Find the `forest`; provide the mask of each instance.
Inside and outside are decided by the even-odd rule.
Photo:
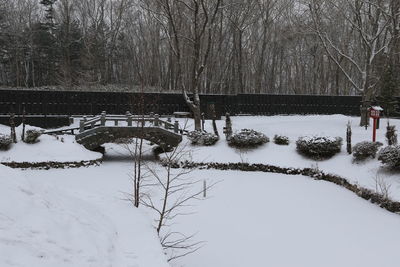
[[[163,92],[196,92],[214,94],[262,93],[275,94],[362,95],[366,102],[384,90],[391,96],[399,93],[400,51],[400,0],[159,0],[0,0],[0,87],[31,87],[54,86],[69,87],[116,86],[135,90],[142,89]]]

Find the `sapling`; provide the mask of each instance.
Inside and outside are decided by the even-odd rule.
[[[185,256],[198,250],[203,242],[193,241],[194,235],[185,235],[179,231],[175,230],[171,230],[174,225],[174,219],[182,215],[188,215],[192,213],[187,208],[196,200],[200,200],[205,198],[208,190],[214,186],[215,182],[207,184],[206,180],[197,180],[190,177],[191,169],[179,169],[179,162],[188,157],[188,152],[183,145],[176,148],[170,152],[165,152],[162,162],[162,168],[158,168],[153,165],[147,165],[147,169],[152,179],[146,186],[150,191],[144,192],[140,200],[141,205],[155,211],[155,228],[159,236],[162,245],[170,260]]]

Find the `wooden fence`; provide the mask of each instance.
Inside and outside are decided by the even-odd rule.
[[[177,111],[189,111],[181,94],[139,93],[80,92],[64,91],[5,90],[0,90],[0,123],[6,123],[6,115],[12,112],[18,115],[22,113],[24,108],[28,117],[34,115],[48,119],[55,116],[67,117],[73,115],[96,115],[105,110],[109,114],[124,114],[127,110],[134,114],[153,112],[162,115],[167,115]],[[214,104],[218,115],[228,112],[233,115],[245,114],[260,115],[291,114],[335,114],[358,115],[361,97],[357,96],[327,96],[305,95],[270,95],[243,94],[239,95],[201,95],[202,111],[207,111],[209,105]]]

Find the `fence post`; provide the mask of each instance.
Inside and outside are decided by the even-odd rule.
[[[101,120],[100,118],[101,126],[105,126],[106,120],[106,111],[103,111],[101,114]]]

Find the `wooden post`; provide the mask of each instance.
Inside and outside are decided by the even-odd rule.
[[[101,126],[105,126],[106,122],[106,111],[104,111],[101,113],[101,117],[100,122],[101,122]]]
[[[201,130],[204,131],[205,131],[205,126],[204,128],[205,124],[205,113],[201,113],[201,124],[202,122],[201,128],[202,126]]]
[[[347,150],[348,154],[352,154],[352,133],[350,121],[349,121],[347,125],[346,139],[347,145]]]
[[[203,183],[203,196],[205,199],[207,195],[206,192],[207,188],[206,184],[206,180],[204,180]]]
[[[155,114],[154,119],[154,126],[158,127],[159,125],[159,115],[157,114]]]
[[[174,132],[177,133],[179,132],[179,122],[177,121],[175,121],[174,126]]]
[[[22,134],[21,138],[23,142],[25,139],[25,128],[26,114],[25,105],[23,104],[22,122],[23,129],[22,130]]]
[[[12,113],[10,115],[10,127],[11,133],[10,133],[12,141],[14,142],[12,143],[17,143],[17,141],[15,129],[15,115],[16,114]]]

